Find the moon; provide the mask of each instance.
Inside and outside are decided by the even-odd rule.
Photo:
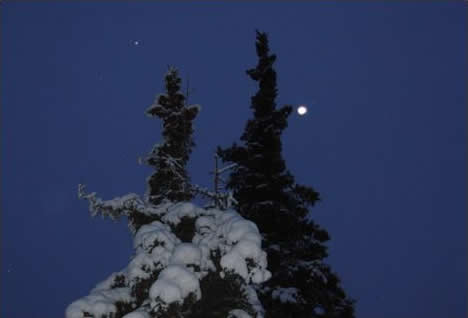
[[[297,113],[301,116],[305,115],[307,112],[307,107],[303,105],[300,105],[297,109]]]

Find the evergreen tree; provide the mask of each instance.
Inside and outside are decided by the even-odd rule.
[[[122,270],[111,274],[109,278],[97,285],[88,295],[70,304],[66,310],[66,318],[232,318],[263,317],[263,308],[252,285],[264,282],[272,275],[266,268],[266,254],[261,248],[261,237],[256,225],[232,210],[202,209],[186,201],[191,200],[193,192],[201,191],[199,187],[189,186],[189,178],[185,168],[193,145],[192,134],[192,122],[199,110],[198,106],[185,107],[185,97],[180,92],[180,80],[175,69],[171,68],[165,78],[167,92],[157,98],[155,103],[147,111],[148,115],[160,117],[163,121],[164,144],[155,146],[146,162],[157,170],[149,177],[147,193],[143,199],[132,193],[108,201],[97,198],[96,193],[86,193],[83,186],[79,185],[79,197],[88,200],[92,216],[99,214],[115,219],[126,215],[129,219],[129,226],[133,235],[135,254],[128,265]],[[230,198],[227,194],[217,194],[215,199]]]
[[[270,54],[267,35],[257,31],[256,49],[259,60],[256,67],[246,71],[250,78],[258,83],[258,92],[250,99],[254,117],[248,121],[241,139],[242,145],[233,144],[230,148],[217,150],[223,161],[237,164],[234,169],[227,183],[227,187],[231,189],[238,204],[239,213],[255,222],[262,233],[268,257],[268,267],[274,276],[262,286],[258,286],[259,295],[266,312],[266,317],[290,318],[315,317],[354,317],[353,302],[346,297],[338,278],[323,261],[327,254],[327,249],[324,244],[329,238],[328,232],[308,218],[308,208],[319,200],[319,193],[312,188],[294,183],[295,179],[287,169],[282,156],[281,134],[287,126],[287,120],[292,110],[292,106],[285,106],[277,109],[275,100],[277,96],[276,73],[272,66],[276,58],[275,54]]]
[[[180,92],[180,88],[181,81],[175,68],[170,68],[165,77],[166,94],[160,94],[155,101],[155,103],[148,108],[146,112],[149,116],[160,118],[163,122],[163,131],[164,143],[154,147],[151,153],[146,159],[147,164],[155,168],[155,172],[150,177],[148,181],[148,200],[154,204],[159,204],[164,200],[168,200],[173,202],[184,201],[190,201],[192,198],[189,179],[186,169],[187,163],[194,144],[192,136],[193,131],[192,123],[199,111],[199,106],[197,105],[186,107],[185,103],[186,97]]]
[[[200,109],[200,105],[186,105],[186,97],[181,91],[181,80],[175,67],[170,67],[164,78],[166,92],[156,96],[154,103],[145,112],[150,117],[159,117],[162,121],[162,127],[163,143],[155,145],[149,155],[144,159],[145,163],[154,168],[154,172],[147,178],[147,189],[144,200],[156,205],[166,202],[176,202],[189,201],[194,197],[186,167],[192,150],[195,145],[192,136],[193,132],[192,123]],[[153,217],[135,211],[129,215],[130,226],[137,230],[141,226],[154,221]]]

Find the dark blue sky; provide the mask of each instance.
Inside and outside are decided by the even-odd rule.
[[[355,299],[358,318],[463,317],[467,315],[466,175],[467,55],[467,5],[463,1],[399,2],[196,2],[5,2],[1,4],[1,273],[0,317],[7,318],[61,318],[67,305],[86,294],[108,275],[125,267],[133,251],[131,238],[124,219],[118,223],[90,217],[86,202],[77,199],[77,183],[83,183],[106,199],[132,192],[143,194],[150,169],[137,163],[137,158],[146,154],[161,139],[159,122],[143,115],[157,93],[163,92],[163,77],[168,65],[177,66],[184,80],[190,79],[190,102],[203,105],[195,124],[196,147],[189,167],[193,182],[211,187],[212,154],[217,145],[226,146],[239,139],[249,114],[250,97],[257,89],[244,71],[256,64],[254,41],[256,28],[269,33],[272,51],[277,54],[279,104],[306,104],[310,108],[306,117],[292,115],[283,139],[284,156],[297,181],[317,188],[324,200],[312,210],[314,218],[331,233],[329,262],[341,278],[346,292]]]

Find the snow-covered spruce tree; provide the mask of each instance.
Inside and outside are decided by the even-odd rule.
[[[163,124],[162,134],[164,139],[162,144],[156,144],[148,156],[144,159],[145,163],[153,167],[154,171],[147,179],[148,184],[145,199],[155,205],[169,201],[173,202],[190,201],[193,197],[193,192],[190,185],[190,179],[186,170],[186,166],[194,145],[192,122],[200,111],[200,105],[186,105],[186,97],[181,91],[181,80],[176,69],[171,66],[165,76],[165,83],[166,93],[157,95],[154,102],[145,112],[150,117],[157,117],[161,119]],[[142,225],[151,221],[147,216],[137,213],[133,213],[129,217],[133,226],[137,229]]]
[[[159,97],[156,104],[147,111],[162,118],[164,123],[164,141],[147,160],[155,166],[156,172],[151,176],[147,192],[143,199],[133,193],[107,201],[98,198],[95,193],[86,193],[83,185],[79,185],[79,197],[88,200],[92,216],[99,214],[114,219],[127,215],[133,237],[135,252],[128,266],[112,274],[104,281],[98,284],[88,295],[70,304],[66,310],[66,318],[209,318],[234,318],[263,317],[263,308],[252,285],[262,283],[272,275],[266,268],[266,254],[261,248],[261,238],[256,224],[245,219],[233,210],[203,209],[185,201],[193,196],[187,190],[188,178],[185,168],[193,141],[191,137],[191,121],[196,114],[195,106],[187,107],[175,101],[183,101],[184,97],[178,91],[180,81],[175,70],[171,68],[166,77],[167,94]],[[183,188],[175,185],[174,179],[186,184]],[[183,129],[184,135],[176,133],[178,129]],[[182,126],[173,121],[182,121]],[[158,175],[159,169],[165,171]]]
[[[258,93],[250,99],[254,117],[248,121],[241,139],[243,145],[233,144],[230,148],[217,150],[223,161],[237,164],[229,178],[227,185],[232,190],[237,201],[239,213],[255,222],[262,233],[268,257],[268,265],[273,275],[271,279],[261,286],[257,286],[260,299],[265,308],[266,317],[291,318],[314,317],[354,317],[353,301],[347,298],[338,278],[323,261],[327,254],[327,249],[324,244],[329,238],[328,232],[308,218],[308,207],[314,205],[319,199],[319,193],[310,187],[296,184],[294,178],[286,168],[282,155],[281,134],[287,126],[287,119],[292,110],[291,105],[277,109],[275,101],[277,95],[276,80],[276,73],[272,66],[277,56],[269,53],[267,34],[257,32],[256,49],[259,60],[256,68],[248,70],[247,74],[259,85]]]
[[[146,112],[150,117],[157,117],[161,119],[163,123],[163,131],[164,143],[154,147],[150,155],[146,159],[147,164],[155,168],[155,172],[150,177],[148,181],[149,187],[149,201],[156,205],[166,200],[175,201],[188,201],[192,199],[192,193],[190,188],[189,179],[186,169],[187,163],[194,144],[192,136],[193,132],[192,123],[199,111],[199,106],[197,105],[186,107],[185,102],[186,98],[181,91],[181,81],[175,68],[170,68],[165,78],[166,94],[160,94]]]
[[[203,209],[187,202],[161,204],[157,206],[143,201],[134,194],[106,201],[97,198],[95,194],[86,194],[81,187],[80,196],[89,200],[91,212],[110,216],[129,215],[135,211],[159,220],[142,226],[134,235],[135,254],[127,267],[110,275],[106,280],[100,283],[86,296],[70,304],[66,311],[66,318],[183,318],[234,318],[263,317],[263,308],[252,285],[262,283],[272,275],[266,268],[266,253],[261,250],[261,236],[255,224],[245,219],[233,210]],[[192,220],[193,228],[191,238],[185,234],[186,241],[175,233],[184,220]]]

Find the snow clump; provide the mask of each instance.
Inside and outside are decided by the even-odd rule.
[[[278,299],[283,303],[297,303],[298,292],[299,292],[297,288],[291,287],[287,288],[276,288],[272,293],[272,298],[274,299]]]
[[[117,313],[125,318],[149,318],[150,314],[164,311],[171,304],[182,304],[188,298],[198,302],[203,296],[200,282],[211,272],[215,272],[222,279],[229,274],[237,274],[243,281],[241,287],[249,305],[256,317],[263,317],[263,308],[251,283],[259,284],[269,279],[272,275],[267,269],[266,253],[261,249],[261,237],[257,227],[254,223],[245,219],[233,210],[203,209],[187,202],[154,206],[132,195],[108,202],[96,198],[94,194],[86,198],[100,204],[89,203],[94,210],[105,206],[107,214],[115,217],[114,208],[128,215],[125,209],[136,208],[141,213],[155,216],[156,221],[141,226],[134,234],[134,242],[135,254],[127,267],[121,271],[113,274],[105,281],[97,285],[90,295],[73,302],[66,310],[66,318],[77,318],[109,316],[117,315],[116,301],[126,305],[126,311]],[[194,219],[194,229],[192,242],[182,242],[173,231],[184,218]],[[251,317],[244,309],[233,308],[227,316],[234,318],[246,318]],[[148,287],[145,298],[135,292],[143,282]],[[132,201],[126,203],[125,198]]]

